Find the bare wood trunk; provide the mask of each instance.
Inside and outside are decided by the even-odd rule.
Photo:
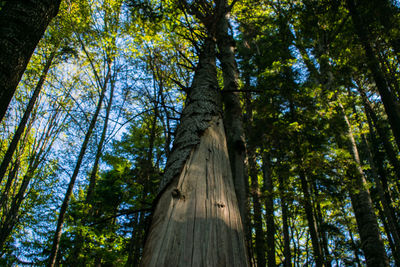
[[[31,56],[34,50],[45,31],[52,18],[58,13],[58,10],[61,0],[22,0],[20,1],[6,1],[0,10],[0,102],[0,121],[2,121],[19,82],[25,70]]]
[[[173,266],[248,266],[243,230],[232,178],[221,113],[215,63],[215,45],[211,39],[207,39],[190,89],[174,143],[174,147],[168,159],[165,173],[162,181],[160,193],[156,201],[156,205],[144,250],[141,265],[146,267]]]

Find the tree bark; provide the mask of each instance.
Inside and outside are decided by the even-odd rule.
[[[204,45],[190,90],[187,97],[187,102],[183,112],[174,143],[174,147],[167,162],[166,169],[161,185],[161,191],[156,200],[154,213],[144,249],[141,265],[146,267],[173,266],[248,266],[243,230],[232,178],[223,126],[215,63],[215,44],[211,39],[207,39]]]
[[[345,113],[343,106],[339,103],[340,108],[347,127],[347,136],[349,143],[349,149],[352,155],[355,164],[353,170],[349,169],[349,175],[351,180],[348,186],[351,200],[359,231],[362,244],[361,248],[363,250],[367,265],[369,267],[389,266],[389,262],[386,254],[384,245],[380,235],[377,219],[373,207],[372,202],[365,177],[362,169],[359,155],[356,143],[351,129],[351,125]]]
[[[108,81],[110,78],[110,70],[109,70],[106,77],[102,87],[100,95],[95,112],[90,122],[88,130],[86,134],[79,153],[77,161],[66,192],[61,206],[59,216],[57,221],[57,225],[53,240],[51,252],[49,257],[47,266],[52,267],[56,264],[56,260],[57,254],[59,248],[59,244],[62,232],[62,228],[64,221],[70,198],[71,198],[73,188],[80,169],[81,164],[83,160],[90,138],[95,127],[96,122],[101,109],[102,104],[105,94],[107,86]]]
[[[0,10],[0,103],[0,121],[2,121],[19,82],[34,50],[45,31],[52,18],[58,13],[58,10],[61,0],[25,0],[15,1],[7,0]]]

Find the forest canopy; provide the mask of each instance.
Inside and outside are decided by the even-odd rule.
[[[22,1],[2,0],[0,7],[0,266],[318,266],[400,266],[400,3],[396,0],[78,0],[36,0]]]

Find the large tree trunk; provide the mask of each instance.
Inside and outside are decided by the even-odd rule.
[[[0,102],[0,122],[3,119],[13,95],[34,50],[52,18],[58,13],[58,10],[61,0],[23,0],[15,1],[7,0],[0,9]]]
[[[357,223],[362,244],[361,247],[364,253],[368,267],[389,266],[389,262],[386,254],[384,245],[380,235],[377,219],[373,207],[367,183],[362,169],[359,155],[356,143],[351,129],[351,125],[345,113],[343,106],[339,103],[340,108],[347,126],[347,135],[349,143],[349,149],[352,154],[355,163],[354,170],[349,169],[349,175],[351,180],[349,186],[350,197]]]
[[[145,246],[141,266],[149,267],[156,266],[248,266],[243,230],[232,178],[225,137],[225,132],[223,126],[215,63],[215,44],[211,39],[207,39],[204,46],[191,88],[188,94],[186,106],[183,111],[181,121],[166,168]]]

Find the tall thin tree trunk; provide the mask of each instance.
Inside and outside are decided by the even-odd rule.
[[[354,252],[354,256],[358,266],[362,266],[361,263],[359,256],[359,249],[355,242],[351,228],[350,229],[351,221],[350,223],[348,217],[347,213],[348,214],[345,210],[344,206],[343,205],[340,209],[345,222],[348,229],[347,230],[347,231],[349,234],[350,239],[352,248]]]
[[[304,200],[303,198],[304,203],[304,207],[307,219],[308,225],[309,230],[311,238],[313,250],[316,266],[320,267],[324,266],[324,261],[322,253],[321,244],[320,244],[318,227],[316,221],[313,210],[312,205],[310,192],[308,183],[306,179],[305,172],[300,165],[300,170],[299,174]]]
[[[262,213],[262,206],[260,200],[260,187],[258,181],[258,172],[257,161],[255,153],[255,147],[249,144],[248,149],[248,162],[249,172],[251,183],[251,193],[253,205],[253,215],[255,235],[255,249],[254,253],[256,258],[257,266],[266,266],[265,251],[266,253],[265,240],[265,236],[263,228]]]
[[[275,246],[275,233],[274,210],[274,205],[273,184],[271,168],[270,163],[271,165],[269,154],[265,153],[263,155],[263,172],[264,184],[263,188],[266,195],[265,198],[266,222],[267,228],[267,258],[268,262],[267,267],[276,267]]]
[[[211,39],[207,39],[199,58],[199,63],[188,95],[174,143],[174,147],[168,159],[160,193],[157,199],[150,229],[147,238],[142,259],[141,266],[151,267],[170,266],[248,266],[243,230],[230,168],[222,117],[215,62],[215,44]]]
[[[323,230],[324,221],[321,208],[320,202],[318,201],[319,197],[319,192],[317,186],[316,180],[314,179],[313,178],[312,185],[312,192],[315,197],[314,199],[315,207],[316,220],[319,232],[319,236],[321,237],[322,244],[321,242],[321,247],[323,255],[325,267],[331,267],[331,257],[329,251],[328,244],[327,235],[326,231]]]
[[[69,202],[71,197],[73,188],[81,166],[90,138],[95,127],[96,122],[101,109],[102,104],[105,94],[108,82],[110,78],[110,71],[108,71],[107,75],[103,84],[100,95],[95,112],[90,122],[88,130],[86,134],[79,153],[77,161],[66,192],[61,206],[59,216],[57,221],[57,225],[53,240],[51,252],[49,257],[47,266],[52,267],[56,264],[57,253],[59,248],[59,244],[62,232],[62,228],[64,221]]]
[[[379,62],[371,46],[368,35],[368,32],[358,11],[356,4],[354,0],[346,0],[348,8],[354,24],[355,30],[365,51],[368,66],[371,72],[380,95],[392,129],[397,145],[400,151],[400,109],[399,104],[396,100],[389,88],[384,74],[379,65]]]
[[[279,190],[282,213],[282,227],[284,243],[284,267],[290,267],[292,266],[291,261],[291,257],[290,240],[288,222],[288,206],[286,192],[286,187],[287,187],[285,179],[284,179],[282,174],[278,174],[279,186]]]
[[[366,110],[366,114],[371,118],[371,126],[373,125],[377,132],[379,136],[379,140],[381,141],[386,152],[389,160],[394,169],[396,175],[400,180],[400,163],[396,155],[395,149],[392,144],[388,139],[387,136],[388,128],[386,129],[382,127],[380,122],[370,103],[366,94],[364,90],[359,86],[358,85],[358,90],[362,98],[365,110]]]
[[[386,218],[388,227],[387,228],[388,230],[387,235],[392,237],[395,245],[392,253],[397,265],[400,265],[400,238],[398,230],[398,224],[394,215],[392,211],[391,203],[391,199],[388,193],[386,174],[383,168],[383,161],[378,157],[377,153],[376,140],[372,131],[371,133],[371,139],[373,142],[374,149],[371,151],[370,145],[367,141],[365,135],[362,136],[365,144],[367,148],[368,155],[368,159],[370,163],[372,173],[375,178],[376,189],[383,209],[383,213]]]
[[[39,80],[29,101],[26,109],[16,131],[13,136],[13,138],[3,158],[2,162],[0,166],[0,183],[1,183],[6,173],[8,166],[12,159],[14,153],[17,147],[17,145],[25,129],[26,125],[28,121],[37,99],[42,89],[47,75],[57,51],[58,46],[56,46],[48,58],[40,76]]]
[[[224,105],[224,123],[226,131],[228,150],[233,179],[240,212],[242,220],[243,227],[246,234],[246,242],[249,255],[251,255],[251,238],[249,212],[249,193],[248,176],[246,162],[246,151],[245,134],[243,124],[243,112],[239,97],[239,72],[235,56],[235,41],[228,31],[229,27],[229,22],[230,14],[228,11],[220,20],[217,26],[216,34],[217,42],[217,46],[219,51],[218,58],[221,63],[224,84],[222,101]],[[226,0],[219,0],[221,6],[227,6]]]
[[[248,93],[246,93],[245,107],[246,107],[246,133],[249,138],[247,149],[248,167],[249,174],[251,182],[250,187],[250,194],[252,198],[253,208],[253,216],[255,235],[255,245],[254,243],[255,250],[254,252],[255,256],[254,265],[259,266],[266,266],[266,262],[265,255],[266,251],[265,242],[266,242],[263,228],[262,207],[260,196],[260,188],[258,180],[258,167],[257,163],[255,141],[251,133],[253,129],[252,125],[253,119],[253,112],[251,99],[251,95]]]
[[[2,121],[19,82],[25,70],[31,56],[39,41],[43,35],[50,21],[57,14],[61,0],[31,0],[27,1],[5,1],[0,10],[0,103],[0,121]]]
[[[109,100],[107,105],[104,123],[99,143],[97,149],[95,160],[89,180],[88,190],[86,196],[86,203],[90,203],[94,189],[95,188],[99,165],[102,154],[103,148],[107,133],[109,118],[113,101],[114,93],[114,83],[112,82],[110,87],[110,91]]]
[[[58,124],[57,123],[57,117],[58,111],[54,112],[48,122],[47,127],[43,131],[43,133],[33,154],[29,160],[28,169],[22,180],[16,196],[12,199],[11,204],[9,209],[3,209],[4,220],[1,225],[0,232],[0,249],[1,251],[7,239],[11,234],[13,229],[17,223],[19,218],[19,211],[22,204],[26,197],[26,192],[32,179],[34,178],[34,175],[40,165],[46,157],[50,150],[55,139],[61,128],[55,129],[54,125]],[[3,206],[7,205],[4,202]],[[2,196],[2,202],[4,197]]]
[[[347,135],[349,143],[349,149],[352,154],[355,164],[353,172],[349,174],[351,180],[348,186],[349,188],[350,197],[357,223],[362,244],[362,249],[364,253],[368,267],[389,266],[389,262],[386,254],[384,245],[380,235],[377,219],[373,207],[372,202],[365,177],[362,169],[359,155],[356,143],[351,129],[351,125],[345,113],[343,106],[339,103],[340,108],[347,127]]]
[[[392,254],[396,253],[396,247],[394,243],[394,241],[391,234],[390,233],[390,228],[387,221],[387,216],[386,218],[385,214],[382,209],[381,204],[378,198],[377,197],[375,201],[375,206],[378,212],[378,215],[383,225],[383,228],[387,235],[387,237],[386,237],[390,247]],[[397,266],[398,266],[396,257],[394,257],[396,265]]]
[[[141,251],[143,240],[143,234],[145,226],[144,214],[145,213],[141,212],[138,215],[135,226],[132,232],[132,237],[131,237],[129,250],[128,259],[125,265],[125,266],[130,267],[135,267],[139,265],[141,256]]]
[[[36,168],[31,166],[28,170],[28,172],[24,177],[21,184],[20,188],[17,194],[13,199],[10,210],[8,211],[6,216],[1,226],[0,231],[0,245],[1,255],[5,252],[2,249],[7,239],[10,235],[14,227],[18,220],[18,212],[21,205],[25,197],[25,193],[31,180],[33,176],[33,170]]]
[[[296,133],[294,139],[297,143],[295,147],[295,155],[298,166],[298,173],[300,180],[301,188],[303,195],[303,200],[304,208],[306,215],[308,226],[312,243],[312,247],[316,266],[320,267],[324,266],[324,260],[321,247],[319,235],[318,227],[313,209],[312,200],[310,192],[309,185],[306,175],[306,171],[303,165],[304,161],[300,145],[300,137]],[[289,103],[292,122],[297,120],[297,115],[294,106],[293,102],[290,98]]]
[[[154,113],[149,136],[149,146],[146,161],[145,172],[142,176],[146,176],[144,180],[144,186],[143,193],[141,199],[144,204],[146,201],[147,193],[151,191],[150,187],[152,182],[150,179],[155,170],[153,164],[153,154],[154,144],[156,137],[157,125],[157,121],[159,117],[159,105],[158,101],[155,101]],[[131,266],[135,267],[139,265],[143,243],[143,239],[145,235],[145,224],[147,220],[145,216],[144,212],[140,212],[137,222],[136,227],[132,231],[132,236],[131,236],[129,252],[127,261],[126,266]],[[160,85],[160,87],[158,91],[159,95],[162,94],[163,86]]]

